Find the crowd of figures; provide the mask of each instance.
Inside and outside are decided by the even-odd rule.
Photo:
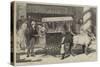
[[[46,39],[44,38],[46,38],[46,34],[47,30],[44,24],[37,24],[36,21],[32,20],[30,16],[29,15],[27,19],[24,19],[23,15],[22,17],[21,15],[21,19],[17,21],[17,27],[16,25],[17,31],[17,49],[20,50],[26,50],[27,54],[27,57],[32,56],[36,55],[35,54],[34,49],[35,48],[34,45],[40,43],[38,44],[42,45],[42,48],[45,48],[46,43]],[[73,55],[75,55],[75,52],[74,54],[73,49],[78,45],[76,44],[81,44],[79,45],[83,46],[83,51],[86,55],[87,53],[88,55],[87,50],[89,46],[95,38],[94,34],[91,32],[89,27],[90,27],[87,23],[87,26],[83,25],[82,26],[82,21],[79,22],[81,22],[80,33],[78,34],[74,34],[72,30],[70,29],[68,32],[64,31],[61,32],[62,35],[60,49],[61,59],[64,59],[66,51],[65,53],[65,51],[66,47],[65,49],[65,44],[69,44],[68,52]]]
[[[45,34],[46,30],[43,24],[38,24],[34,21],[33,21],[29,15],[28,19],[24,19],[24,18],[22,15],[20,20],[18,20],[17,24],[16,28],[17,26],[17,48],[19,51],[22,50],[27,50],[27,57],[31,56],[29,55],[34,55],[34,46],[35,44],[39,44],[42,45],[42,49],[44,46],[41,44],[45,44]]]

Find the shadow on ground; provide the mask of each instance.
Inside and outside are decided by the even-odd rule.
[[[53,57],[57,58],[58,54],[60,57],[60,49],[58,48],[54,49],[53,48],[49,49],[37,50],[35,53],[35,55],[41,55],[41,57],[46,57],[47,56],[49,58],[47,55],[53,56]],[[17,55],[17,63],[24,62],[41,62],[43,60],[41,59],[32,60],[30,59],[31,60],[20,59],[21,54],[22,55],[25,55],[27,53],[20,53],[18,54]],[[79,48],[73,50],[73,52],[77,55],[75,56],[79,55],[84,54],[81,47],[77,47]],[[95,52],[96,52],[96,50],[91,48],[88,48],[88,54]],[[66,49],[66,53],[65,58],[71,57],[70,56],[69,52],[68,54],[68,49]]]

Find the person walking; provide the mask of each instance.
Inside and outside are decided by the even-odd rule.
[[[63,34],[61,41],[61,45],[60,54],[62,55],[61,59],[64,59],[65,55],[65,34],[67,33],[63,32],[62,31],[62,36]]]
[[[30,26],[29,29],[28,39],[29,39],[27,43],[28,44],[27,49],[27,56],[28,58],[31,54],[31,56],[35,56],[34,48],[35,42],[36,44],[36,40],[37,34],[38,34],[36,29],[36,25],[35,21],[32,21]]]

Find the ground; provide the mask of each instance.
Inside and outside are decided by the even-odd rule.
[[[63,63],[68,62],[78,62],[91,61],[96,61],[97,57],[96,46],[96,41],[89,47],[90,49],[89,54],[87,55],[83,53],[80,53],[75,56],[70,55],[70,56],[66,54],[67,56],[66,55],[65,59],[61,60],[61,55],[57,55],[55,56],[49,55],[39,54],[32,57],[31,55],[31,57],[27,57],[27,55],[25,54],[19,56],[20,60],[19,59],[18,63],[22,62],[22,64],[26,63],[39,64],[45,64],[49,63],[47,64],[52,63],[61,63],[65,62]],[[92,49],[92,50],[91,51],[91,49]]]

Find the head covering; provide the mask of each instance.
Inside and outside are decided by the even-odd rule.
[[[34,25],[36,24],[35,21],[32,21],[31,24]]]

